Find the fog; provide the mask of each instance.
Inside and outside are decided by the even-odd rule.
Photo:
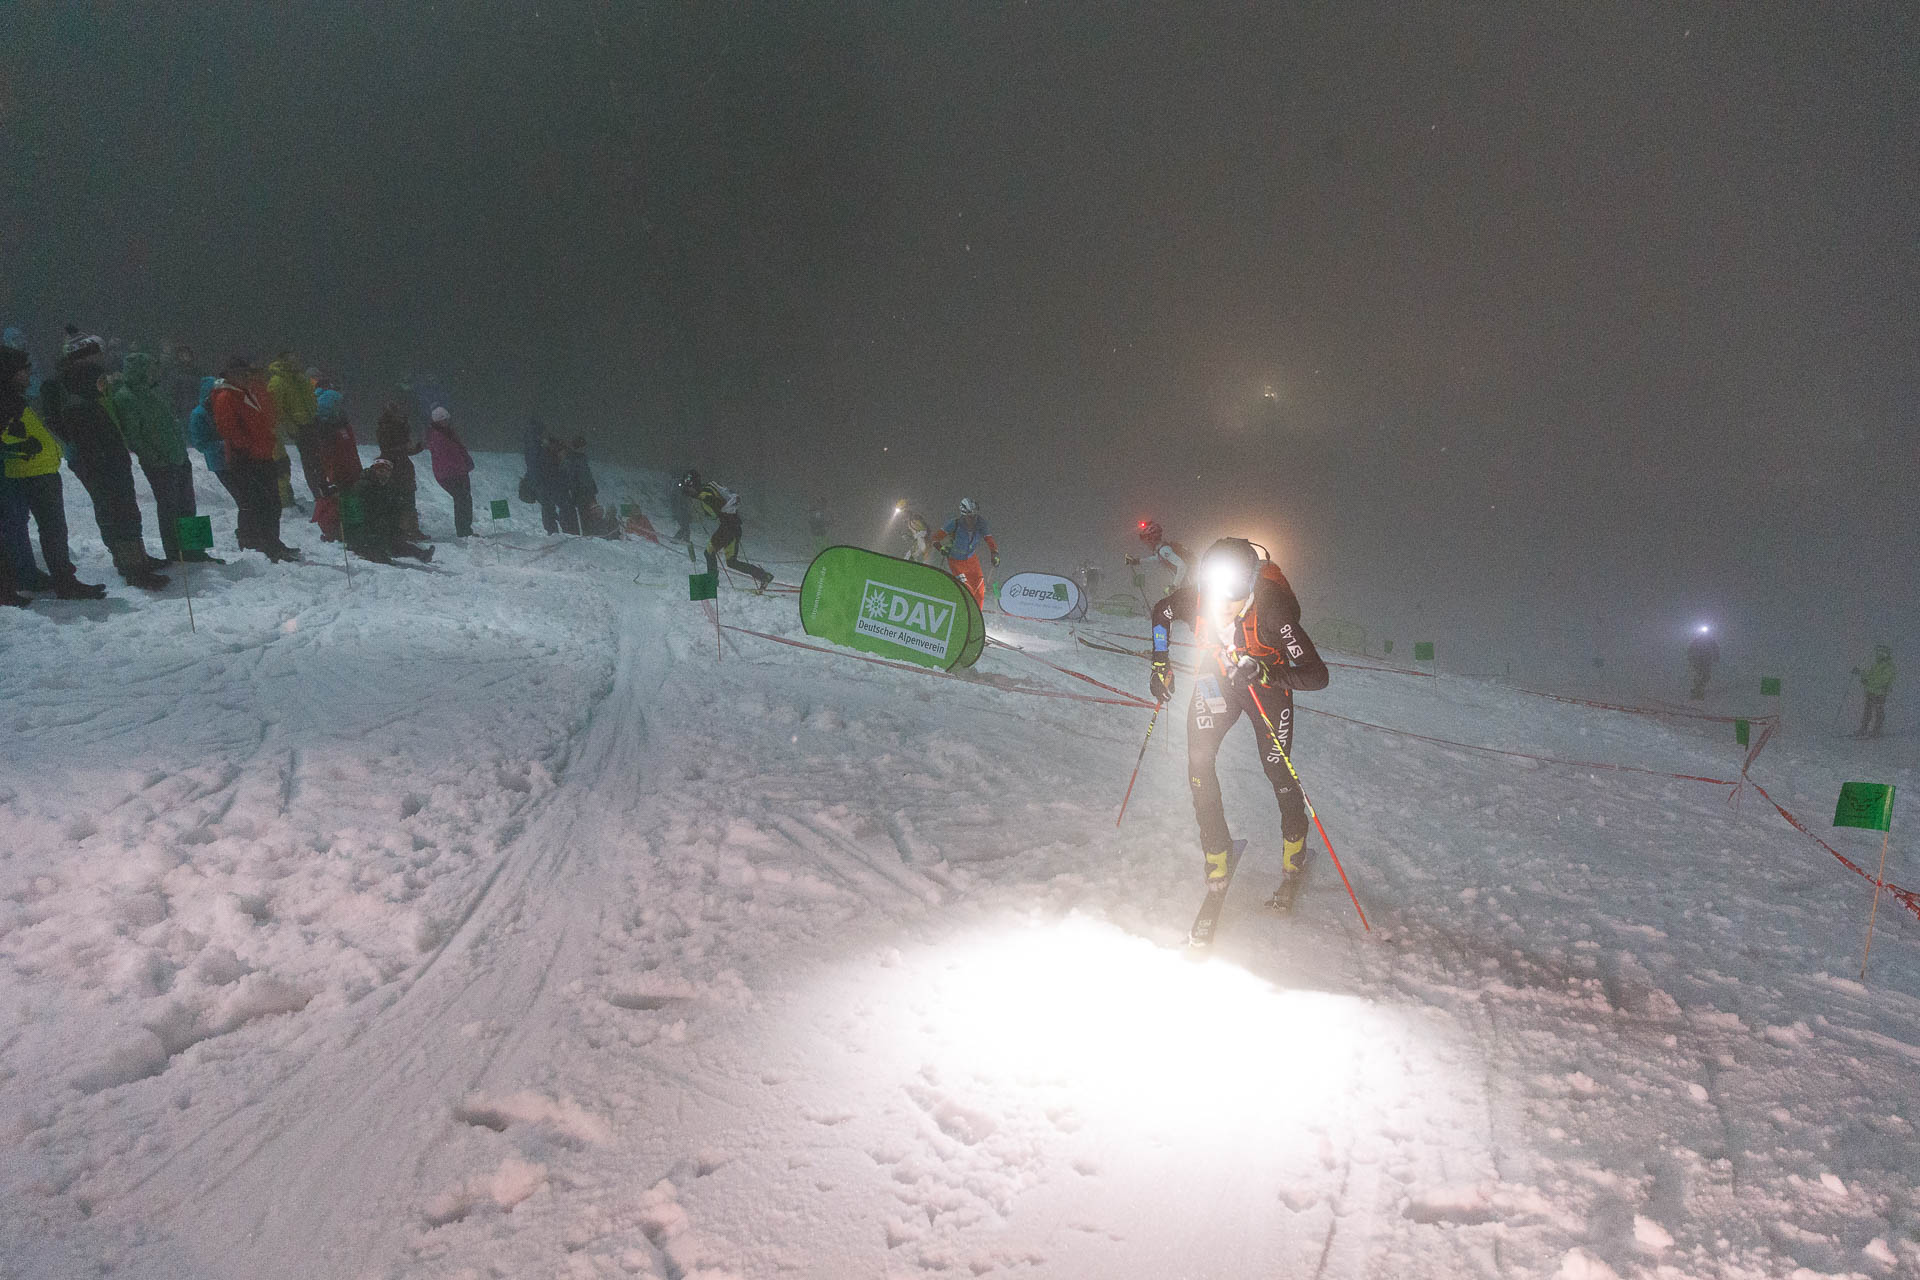
[[[1188,545],[1243,531],[1271,545],[1315,617],[1348,616],[1378,636],[1437,640],[1448,668],[1679,687],[1686,630],[1714,621],[1733,673],[1786,675],[1792,701],[1821,716],[1876,640],[1918,671],[1920,236],[1920,19],[1907,4],[1302,5],[313,3],[18,4],[2,18],[0,318],[24,326],[44,363],[66,321],[133,341],[185,338],[204,359],[288,347],[340,374],[361,424],[402,379],[432,375],[482,446],[513,447],[528,413],[587,433],[600,455],[659,467],[702,466],[755,504],[820,502],[859,541],[899,497],[944,520],[964,493],[981,501],[1014,567],[1064,571],[1093,556],[1117,579],[1135,520],[1152,515]]]

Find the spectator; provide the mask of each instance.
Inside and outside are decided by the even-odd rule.
[[[342,537],[342,509],[362,474],[356,434],[345,412],[342,392],[327,387],[317,392],[318,419],[326,434],[321,458],[326,488],[324,498],[316,499],[314,519],[321,529],[323,541],[339,541]]]
[[[282,351],[269,367],[268,387],[273,399],[283,442],[290,442],[298,454],[303,477],[316,502],[327,484],[319,458],[325,447],[325,432],[318,424],[318,409],[314,382],[302,371],[292,352]]]
[[[37,527],[51,587],[59,599],[100,599],[106,594],[103,586],[79,582],[69,551],[62,482],[58,471],[63,451],[34,409],[27,404],[26,392],[31,376],[29,356],[14,347],[0,348],[0,448],[6,485],[26,509]],[[6,603],[18,603],[17,588],[23,585],[9,567],[5,586],[14,597]]]
[[[202,455],[204,465],[234,500],[237,507],[241,505],[240,495],[228,472],[226,448],[215,427],[212,415],[211,398],[219,379],[211,376],[200,378],[199,391],[200,398],[188,416],[187,436],[189,444]]]
[[[1853,674],[1861,680],[1864,692],[1863,710],[1859,728],[1854,737],[1877,738],[1883,734],[1886,700],[1895,681],[1896,673],[1890,645],[1875,646],[1873,663],[1866,669],[1853,668]]]
[[[192,348],[185,343],[163,342],[162,354],[156,370],[160,382],[177,419],[187,421],[196,407],[204,402],[205,396],[202,386],[207,379],[201,370]]]
[[[550,534],[561,531],[557,493],[564,486],[555,473],[551,438],[537,417],[531,419],[523,438],[523,454],[526,470],[522,480],[520,494],[522,501],[537,502],[541,509],[543,528]]]
[[[274,563],[298,560],[301,554],[283,542],[280,535],[281,505],[277,489],[275,416],[268,389],[244,355],[230,358],[211,396],[210,406],[215,428],[225,446],[228,476],[239,507],[237,538],[241,549],[258,550]]]
[[[169,561],[213,561],[206,551],[183,552],[180,547],[178,520],[197,514],[187,439],[167,400],[156,383],[157,369],[151,356],[137,351],[127,356],[122,380],[105,403],[124,440],[140,464],[154,494],[161,541]]]
[[[586,530],[588,513],[597,507],[597,486],[586,451],[586,441],[584,435],[576,435],[562,452],[562,467],[568,502],[581,532]]]
[[[431,411],[426,438],[435,479],[453,498],[456,538],[472,536],[473,513],[470,474],[474,468],[472,456],[453,428],[449,411],[443,406],[435,406]]]
[[[417,478],[412,456],[425,448],[425,444],[413,441],[405,407],[400,401],[389,401],[380,414],[376,429],[376,441],[379,447],[379,456],[392,464],[396,501],[402,504],[400,508],[401,531],[407,538],[423,539],[417,511]]]
[[[100,535],[125,583],[151,591],[167,587],[167,577],[154,571],[167,563],[148,555],[133,483],[132,457],[101,399],[106,376],[101,362],[104,345],[98,337],[82,334],[69,324],[55,381],[43,385],[43,394],[54,414],[53,430],[67,443],[67,461],[92,501]]]
[[[568,470],[566,445],[556,437],[548,435],[542,445],[540,473],[535,479],[541,487],[543,519],[548,505],[554,509],[557,528],[549,526],[547,532],[580,533],[579,510],[574,504]]]
[[[406,537],[405,521],[412,507],[412,499],[402,486],[391,458],[383,453],[366,469],[359,482],[343,502],[342,510],[344,535],[349,548],[364,558],[381,563],[390,563],[397,555],[431,562],[435,548],[419,546]]]

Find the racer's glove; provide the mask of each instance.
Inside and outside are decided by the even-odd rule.
[[[1000,564],[1001,558],[997,550],[990,553],[990,565],[997,568]]]
[[[1164,703],[1172,699],[1176,687],[1168,653],[1164,651],[1155,652],[1152,660],[1149,685],[1150,693],[1155,701]]]
[[[1272,684],[1272,668],[1269,664],[1249,653],[1242,652],[1236,658],[1234,664],[1227,673],[1228,682],[1232,687],[1243,688],[1255,684],[1264,686]]]

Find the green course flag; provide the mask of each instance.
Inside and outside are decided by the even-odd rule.
[[[1390,655],[1393,653],[1394,643],[1391,639],[1383,640],[1383,650],[1386,655]]]
[[[1748,746],[1750,739],[1750,722],[1745,719],[1735,719],[1734,726],[1736,744],[1740,746]]]
[[[975,663],[987,638],[981,612],[971,592],[939,569],[848,546],[834,546],[820,553],[809,567],[800,588],[800,615],[806,633],[856,650],[943,670]]]
[[[689,574],[689,601],[717,600],[718,588],[718,571],[710,573]]]
[[[181,551],[208,551],[214,546],[209,516],[180,516],[175,524]]]
[[[618,508],[619,516],[624,519],[633,515],[636,511],[636,507],[631,503],[621,503]]]
[[[1762,677],[1760,681],[1760,691],[1763,696],[1781,696],[1781,679],[1777,677]]]
[[[1414,649],[1414,657],[1416,661],[1429,662],[1434,661],[1434,642],[1415,642]]]
[[[1890,784],[1862,782],[1847,782],[1842,785],[1838,798],[1833,825],[1890,832],[1895,787]]]
[[[1144,589],[1146,582],[1146,577],[1144,573],[1136,570],[1132,575],[1132,585],[1138,589]]]
[[[510,513],[509,502],[505,499],[495,499],[490,502],[491,517],[496,520],[509,518]]]

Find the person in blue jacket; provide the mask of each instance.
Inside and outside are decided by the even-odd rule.
[[[218,378],[206,376],[200,380],[200,397],[198,403],[188,416],[187,434],[189,445],[202,455],[205,467],[235,499],[236,507],[241,505],[227,471],[226,445],[216,430],[211,409],[211,398]]]
[[[991,534],[986,519],[979,514],[978,507],[972,498],[964,498],[959,502],[960,514],[947,524],[936,538],[936,548],[948,559],[948,571],[971,591],[980,607],[985,609],[986,587],[985,575],[978,558],[978,548],[983,542],[987,548],[993,566],[998,566],[1000,559],[996,541]]]

